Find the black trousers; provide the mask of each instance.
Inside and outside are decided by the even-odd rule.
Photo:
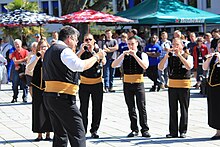
[[[66,147],[67,145],[68,139],[67,141],[68,138],[72,147],[86,147],[86,143],[85,132],[83,125],[81,114],[76,104],[76,96],[64,94],[52,93],[46,93],[45,91],[44,96],[44,101],[50,117],[54,133],[53,143],[53,147]]]
[[[145,106],[146,106],[145,98],[145,94],[144,83],[136,83],[132,84],[128,83],[124,83],[124,94],[126,103],[128,108],[129,116],[131,122],[131,126],[130,126],[132,131],[139,131],[137,123],[137,117],[135,105],[135,98],[136,96],[136,100],[137,108],[139,112],[140,126],[142,127],[141,132],[148,131],[149,129],[147,122],[147,114]]]
[[[88,119],[88,112],[90,95],[91,95],[92,107],[92,120],[90,132],[92,133],[97,132],[98,129],[100,125],[102,111],[103,93],[103,83],[99,83],[97,84],[80,84],[79,89],[80,108],[81,114],[82,112],[82,117],[85,130],[87,133]]]
[[[185,133],[187,132],[188,118],[188,111],[189,103],[190,93],[190,89],[186,88],[170,88],[168,89],[169,101],[170,119],[169,120],[169,128],[170,134],[174,135],[178,135],[178,101],[180,105],[180,115],[181,113],[179,128],[179,132],[181,133]]]

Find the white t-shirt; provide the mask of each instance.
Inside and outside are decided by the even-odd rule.
[[[1,45],[0,48],[0,54],[4,55],[2,56],[6,58],[6,52],[12,48],[12,44],[11,46],[9,43],[5,43]]]

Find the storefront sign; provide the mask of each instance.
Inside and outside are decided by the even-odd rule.
[[[175,23],[204,23],[205,21],[205,19],[189,19],[185,18],[187,19],[176,19]]]

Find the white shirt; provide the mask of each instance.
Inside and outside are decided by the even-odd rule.
[[[71,70],[74,72],[82,72],[84,68],[85,64],[85,62],[78,57],[64,42],[59,40],[58,42],[57,40],[57,44],[60,44],[66,46],[66,47],[62,52],[60,56],[61,58],[61,60],[63,63],[65,65]]]
[[[3,43],[0,47],[0,54],[2,54],[4,58],[5,56],[6,58],[6,52],[12,48],[12,47],[13,46],[8,43]]]

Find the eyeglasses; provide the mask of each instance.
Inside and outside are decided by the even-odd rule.
[[[48,46],[40,46],[40,48],[46,48]]]
[[[89,38],[87,39],[84,40],[86,41],[92,41],[94,39]]]

